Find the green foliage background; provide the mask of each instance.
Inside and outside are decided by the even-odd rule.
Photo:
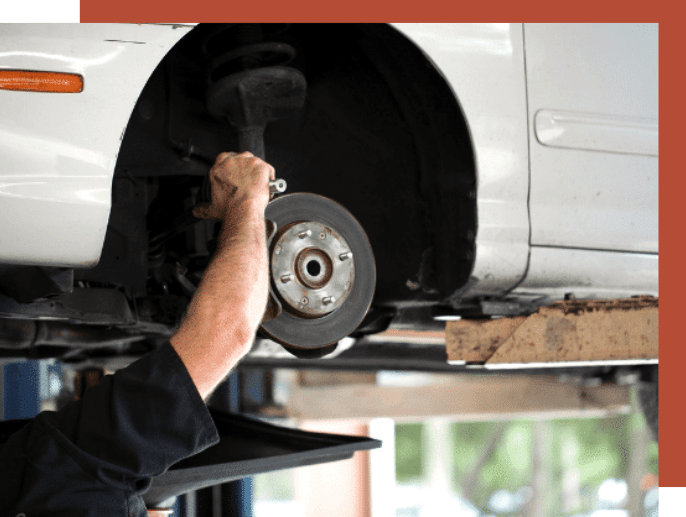
[[[554,420],[546,423],[549,457],[547,458],[552,499],[561,497],[562,486],[560,481],[570,454],[564,452],[576,447],[577,453],[574,459],[581,475],[580,483],[584,508],[579,510],[591,509],[594,494],[601,483],[608,478],[627,478],[629,465],[630,437],[638,431],[647,431],[644,417],[638,412],[607,418],[594,418],[570,420]],[[451,424],[453,464],[453,489],[461,495],[463,486],[480,454],[486,447],[494,425],[505,425],[501,439],[478,475],[477,487],[471,502],[481,509],[485,507],[490,496],[495,491],[503,489],[513,492],[522,487],[531,485],[533,478],[535,422],[521,419],[504,423],[484,422]],[[396,477],[399,484],[426,481],[427,474],[423,459],[424,423],[411,423],[396,425]],[[658,444],[651,440],[647,453],[647,471],[658,475]]]

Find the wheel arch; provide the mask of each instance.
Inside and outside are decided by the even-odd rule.
[[[380,227],[370,235],[381,275],[375,301],[382,305],[404,303],[434,303],[447,300],[467,282],[474,266],[477,225],[476,167],[473,143],[466,118],[455,93],[437,67],[417,45],[399,31],[387,24],[338,24],[316,27],[310,24],[294,25],[280,38],[298,48],[298,58],[290,65],[302,70],[311,84],[304,113],[298,119],[270,124],[265,135],[269,159],[289,182],[289,190],[311,192],[331,197],[351,210],[367,231],[371,225]],[[176,55],[189,64],[199,57],[203,38],[216,32],[217,27],[199,24],[170,49],[164,61],[173,61]],[[192,135],[194,122],[188,118],[188,124],[175,122],[179,140],[193,140],[195,149],[206,159],[222,150],[206,135]],[[336,161],[366,145],[368,154],[346,170],[338,170]],[[377,152],[388,155],[405,153],[408,163],[387,162],[373,167]],[[407,221],[407,203],[414,204],[413,221]],[[338,155],[332,148],[337,138],[349,142],[340,145]],[[322,132],[339,132],[331,140],[321,139]],[[362,197],[361,190],[374,190],[375,196]],[[324,177],[315,170],[323,164],[328,176]],[[347,193],[338,188],[342,181],[349,183]],[[282,150],[290,145],[296,149],[287,156]],[[194,101],[197,107],[202,100],[196,91]],[[338,58],[346,58],[345,64],[332,63]],[[327,118],[336,118],[333,125],[326,125]],[[229,147],[226,137],[222,136],[223,147]],[[393,171],[398,166],[412,171]],[[294,134],[300,135],[300,142],[295,142]],[[189,50],[193,41],[195,55]],[[183,117],[179,108],[175,116]],[[358,73],[353,80],[347,76]]]
[[[475,152],[467,118],[458,98],[445,77],[431,59],[412,41],[393,27],[386,25],[368,32],[368,55],[389,85],[413,132],[413,138],[420,161],[421,191],[427,202],[432,222],[432,239],[435,252],[436,282],[442,298],[448,298],[466,284],[474,267],[476,255],[477,213],[477,176]]]

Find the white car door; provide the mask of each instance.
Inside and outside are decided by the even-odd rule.
[[[658,252],[658,24],[525,24],[524,31],[530,141],[531,185],[530,196],[531,246],[648,253]]]

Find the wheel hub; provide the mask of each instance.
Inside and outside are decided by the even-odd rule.
[[[319,222],[309,221],[290,225],[277,235],[271,258],[271,274],[277,291],[284,303],[284,309],[296,315],[310,318],[323,316],[334,311],[343,304],[353,286],[355,275],[354,259],[348,243],[334,230]]]
[[[334,349],[338,341],[353,332],[361,322],[370,306],[375,289],[376,271],[372,249],[364,231],[358,222],[344,207],[328,198],[312,194],[299,193],[280,196],[268,204],[265,215],[278,229],[269,239],[269,248],[271,287],[271,300],[282,309],[271,318],[264,321],[259,329],[263,335],[279,343],[296,355],[314,357],[320,352]]]

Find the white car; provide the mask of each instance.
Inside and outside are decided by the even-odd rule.
[[[503,316],[523,314],[571,294],[578,299],[658,295],[658,25],[568,24],[226,25],[0,25],[0,346],[5,354],[72,358],[136,356],[167,338],[180,319],[213,250],[214,223],[194,221],[187,213],[203,194],[206,173],[219,151],[262,150],[292,194],[277,197],[270,214],[278,229],[270,241],[275,317],[263,325],[263,333],[299,356],[323,355],[345,336],[378,332],[399,322],[430,326],[433,317],[449,315]],[[60,85],[76,84],[72,93],[51,92]],[[288,260],[276,259],[282,248]]]

